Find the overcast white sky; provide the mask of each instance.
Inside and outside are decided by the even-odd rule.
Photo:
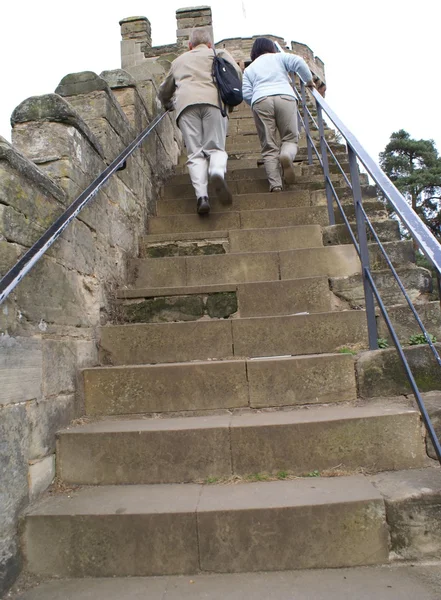
[[[362,3],[355,0],[214,0],[206,3],[212,6],[215,40],[231,37],[272,34],[307,44],[325,63],[328,88],[326,100],[375,160],[393,132],[403,127],[415,138],[432,138],[441,152],[441,126],[438,106],[441,100],[441,64],[440,39],[441,3],[437,0],[372,0]],[[2,85],[0,95],[0,135],[10,140],[9,118],[14,108],[25,98],[54,91],[61,78],[68,73],[89,70],[97,72],[120,67],[120,19],[137,15],[145,16],[151,21],[153,45],[175,42],[175,9],[191,5],[184,0],[147,1],[133,0],[99,2],[80,0],[67,3],[51,0],[13,2],[5,0],[1,3],[0,14],[1,29],[0,48]]]

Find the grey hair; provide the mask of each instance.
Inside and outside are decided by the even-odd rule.
[[[202,27],[192,29],[190,34],[189,43],[194,47],[195,47],[201,44],[213,44],[210,29]]]

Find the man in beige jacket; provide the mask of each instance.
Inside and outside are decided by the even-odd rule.
[[[212,182],[219,198],[224,204],[231,203],[232,197],[225,180],[228,156],[225,150],[225,145],[228,122],[228,117],[223,117],[220,108],[218,90],[213,80],[212,71],[214,54],[213,45],[209,31],[203,28],[196,28],[190,33],[189,50],[173,61],[170,71],[160,87],[158,95],[161,102],[167,108],[175,107],[177,124],[183,135],[188,157],[187,165],[197,200],[197,213],[206,215],[210,210],[208,195],[208,178]],[[233,63],[241,80],[243,73],[232,57],[226,50],[219,50],[217,55]]]

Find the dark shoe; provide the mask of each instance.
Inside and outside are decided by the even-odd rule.
[[[204,214],[208,214],[210,210],[210,206],[208,197],[201,197],[197,199],[197,213],[201,215]]]
[[[232,195],[229,189],[225,180],[224,176],[220,174],[213,174],[211,177],[211,182],[215,189],[217,196],[223,205],[232,204]]]

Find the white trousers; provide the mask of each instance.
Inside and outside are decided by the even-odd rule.
[[[219,108],[206,104],[198,104],[186,108],[179,117],[178,124],[183,136],[188,156],[187,165],[194,190],[197,198],[208,196],[208,177],[218,173],[224,176],[227,168],[228,155],[225,150],[225,145],[228,123],[228,117],[223,117]]]

